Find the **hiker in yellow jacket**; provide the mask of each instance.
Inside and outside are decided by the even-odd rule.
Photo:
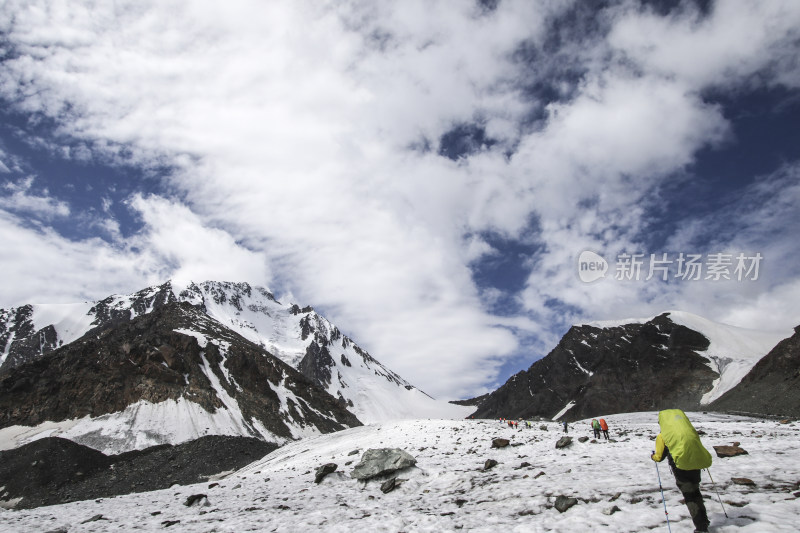
[[[710,523],[699,488],[700,478],[700,470],[709,467],[712,462],[711,454],[704,448],[696,431],[683,411],[676,408],[659,412],[659,425],[661,431],[656,438],[655,451],[651,456],[652,461],[660,462],[666,457],[676,480],[677,485],[684,497],[697,533],[707,532]]]

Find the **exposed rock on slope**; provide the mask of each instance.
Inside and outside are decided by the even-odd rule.
[[[603,328],[588,325],[573,326],[552,351],[525,371],[519,372],[481,402],[474,416],[482,418],[553,417],[560,414],[562,420],[576,420],[608,413],[659,410],[667,407],[688,410],[697,408],[703,395],[711,389],[718,374],[708,366],[708,360],[698,354],[709,346],[709,341],[702,334],[675,323],[665,313],[645,323],[635,323]]]
[[[469,410],[432,399],[376,360],[312,308],[279,303],[268,290],[245,283],[207,282],[198,284],[171,281],[130,294],[111,296],[100,301],[66,305],[32,305],[0,311],[0,370],[12,368],[41,356],[73,341],[92,330],[101,331],[145,315],[170,304],[186,302],[203,314],[266,350],[303,374],[340,401],[364,422],[409,417],[464,417]]]
[[[800,417],[800,327],[798,325],[793,336],[782,341],[753,367],[737,386],[712,403],[710,407],[715,410],[742,412],[757,414],[777,415],[791,417]]]
[[[359,425],[359,421],[336,400],[301,374],[261,348],[210,318],[194,306],[184,303],[169,303],[130,321],[111,321],[78,340],[0,374],[0,429],[12,426],[36,426],[49,421],[58,423],[63,436],[100,450],[116,452],[165,443],[177,443],[212,434],[249,436],[280,443],[307,434],[323,433]]]

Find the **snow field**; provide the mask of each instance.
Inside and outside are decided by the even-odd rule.
[[[162,531],[164,521],[181,521],[169,530],[190,532],[297,531],[474,531],[565,532],[586,531],[635,532],[667,530],[654,464],[649,458],[658,429],[656,412],[605,416],[614,442],[577,442],[578,436],[592,437],[588,419],[569,426],[574,443],[564,450],[555,450],[555,442],[564,434],[558,422],[534,422],[534,428],[515,431],[495,420],[407,420],[356,428],[290,443],[209,488],[209,482],[152,492],[22,511],[0,511],[0,531],[39,532],[66,526],[72,532],[129,531]],[[713,530],[718,533],[795,531],[800,501],[794,494],[800,490],[800,458],[797,453],[800,428],[794,424],[714,414],[687,413],[715,458],[711,471],[730,519],[725,517],[705,471],[701,485]],[[387,495],[379,491],[381,480],[358,482],[348,476],[366,448],[400,447],[417,457],[417,466],[397,474],[403,484]],[[673,532],[692,531],[692,525],[666,461],[659,466]],[[711,447],[739,441],[749,455],[723,459],[717,458]],[[327,462],[337,462],[339,469],[317,485],[313,482],[315,469]],[[577,497],[578,504],[561,514],[552,505],[557,495]],[[207,494],[210,506],[190,508],[182,505],[190,494]],[[512,445],[502,449],[490,448],[494,437],[510,438]],[[731,478],[746,477],[756,482],[754,487],[731,483]],[[481,470],[489,457],[500,463],[489,471]],[[104,519],[80,523],[101,513]],[[606,515],[616,505],[621,510]]]

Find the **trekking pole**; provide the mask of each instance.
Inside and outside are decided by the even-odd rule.
[[[727,519],[728,518],[729,518],[722,502],[721,499],[719,492],[716,486],[708,468],[705,469],[708,474],[718,498],[720,504]]]
[[[662,501],[664,508],[667,523],[668,527],[668,531],[671,533],[671,528],[667,509],[661,481],[660,477],[660,473],[658,467],[658,462],[654,461],[656,467],[659,485],[662,497]],[[653,454],[656,452],[652,452]]]

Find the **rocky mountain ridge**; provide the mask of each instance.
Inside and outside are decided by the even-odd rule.
[[[187,302],[171,302],[128,321],[109,321],[101,328],[95,328],[79,339],[0,373],[0,428],[31,433],[38,427],[47,432],[58,430],[60,435],[107,453],[117,453],[164,443],[175,444],[208,435],[238,435],[280,444],[304,435],[324,433],[360,425],[359,420],[338,401],[297,371],[230,329],[226,328]]]
[[[280,303],[269,290],[244,283],[212,282],[197,283],[172,280],[161,285],[147,288],[129,295],[113,295],[96,302],[64,305],[27,305],[7,310],[0,310],[0,371],[34,360],[89,333],[101,332],[174,303],[185,302],[203,314],[262,348],[302,373],[338,400],[364,422],[419,416],[466,416],[465,410],[434,400],[383,365],[312,308]]]
[[[781,334],[756,332],[718,325],[689,313],[669,312],[650,319],[588,324],[573,326],[549,354],[513,376],[493,392],[474,401],[476,418],[543,418],[569,421],[606,414],[679,408],[685,410],[707,409],[715,399],[737,385],[744,375],[782,338]]]

